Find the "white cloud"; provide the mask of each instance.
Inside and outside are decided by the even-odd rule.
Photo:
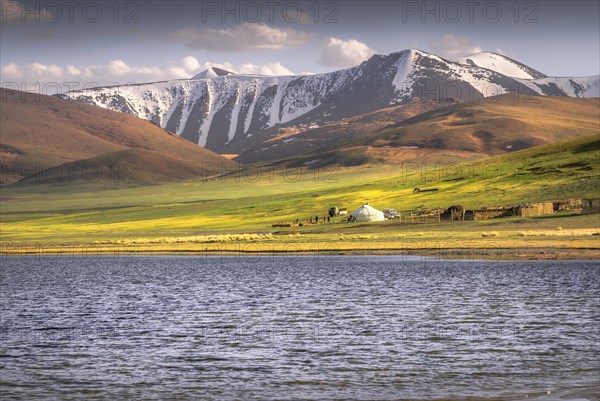
[[[87,84],[94,83],[105,85],[120,84],[166,79],[187,78],[196,68],[187,58],[177,62],[172,62],[160,67],[154,66],[132,67],[122,60],[112,60],[105,64],[100,65],[82,66],[65,65],[67,66],[49,65],[35,62],[30,64],[18,65],[13,63],[1,67],[3,85],[9,82],[24,82],[33,85],[38,82],[42,85],[49,82],[77,82],[82,86]],[[194,59],[198,65],[200,64]]]
[[[210,67],[216,67],[239,74],[279,76],[286,75],[295,75],[295,73],[284,66],[279,62],[272,62],[261,65],[250,63],[233,64],[229,62],[220,63],[206,62],[198,68],[197,72],[199,72]]]
[[[481,52],[482,50],[480,46],[472,42],[471,40],[464,36],[450,34],[445,35],[436,42],[429,44],[434,54],[450,60],[455,61],[462,57],[475,53]]]
[[[250,74],[271,75],[275,76],[288,75],[294,75],[294,73],[285,67],[279,62],[274,62],[272,63],[268,63],[264,65],[257,65],[249,63],[243,64],[233,69],[237,72],[241,74]]]
[[[185,70],[194,71],[200,68],[200,64],[197,59],[191,56],[188,56],[182,59],[182,66]]]
[[[201,64],[195,57],[189,56],[177,61],[173,61],[161,66],[149,66],[135,67],[128,65],[124,60],[112,60],[105,64],[86,66],[77,66],[71,65],[61,66],[53,64],[34,63],[19,65],[15,63],[6,64],[0,68],[3,87],[17,87],[32,91],[40,90],[35,85],[43,86],[51,83],[52,88],[58,87],[65,91],[72,89],[82,89],[87,87],[109,85],[122,85],[174,79],[185,79],[193,76],[205,69],[212,66],[239,73],[246,74],[275,75],[294,75],[291,71],[279,62],[272,62],[261,65],[246,63],[236,65],[228,62],[220,63],[206,62]],[[71,83],[77,83],[76,87]]]
[[[353,39],[345,40],[331,37],[325,47],[322,51],[318,62],[322,65],[329,67],[349,67],[357,65],[364,61],[376,53],[376,51],[364,43],[358,41]]]
[[[284,29],[274,28],[265,24],[243,23],[233,28],[219,29],[208,29],[200,31],[192,29],[182,29],[172,34],[171,37],[176,40],[181,41],[187,46],[192,49],[204,49],[221,52],[242,51],[271,50],[277,50],[295,47],[308,41],[309,35],[305,33],[292,29]]]

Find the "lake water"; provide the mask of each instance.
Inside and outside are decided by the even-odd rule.
[[[447,261],[400,257],[134,257],[109,257],[3,257],[0,273],[0,398],[29,400],[122,399],[464,399],[468,397],[513,399],[572,391],[594,394],[600,386],[600,267],[595,261],[509,262]]]

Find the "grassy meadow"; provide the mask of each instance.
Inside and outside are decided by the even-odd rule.
[[[289,169],[261,166],[247,167],[209,181],[194,180],[151,186],[138,186],[120,182],[64,182],[60,184],[42,183],[3,188],[1,215],[1,243],[5,251],[41,247],[73,249],[77,247],[94,246],[104,249],[121,246],[134,246],[136,250],[154,252],[219,250],[276,251],[371,251],[414,250],[436,248],[517,248],[522,247],[588,249],[598,249],[598,215],[587,216],[566,214],[532,218],[514,218],[450,223],[408,224],[392,221],[364,224],[347,224],[333,218],[332,223],[289,228],[272,228],[272,222],[305,220],[318,215],[321,219],[331,206],[346,207],[350,212],[365,202],[380,210],[389,207],[402,211],[460,205],[469,208],[581,197],[599,197],[600,136],[596,135],[461,164],[441,165],[414,162],[384,167],[319,168],[313,165],[302,169]],[[414,187],[436,190],[413,194]]]

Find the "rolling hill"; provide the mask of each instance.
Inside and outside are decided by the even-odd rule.
[[[4,89],[0,89],[2,104],[0,112],[0,159],[2,163],[2,184],[11,184],[20,180],[24,183],[36,183],[47,181],[62,183],[82,180],[95,181],[109,181],[132,184],[153,184],[166,181],[174,181],[196,177],[204,177],[208,172],[207,164],[232,167],[237,163],[197,146],[147,121],[125,114],[58,98]],[[210,172],[216,170],[211,166]]]
[[[390,124],[373,132],[364,132],[343,143],[323,148],[308,154],[302,154],[280,161],[287,164],[304,165],[316,164],[320,166],[331,165],[349,166],[373,163],[378,164],[396,164],[415,161],[431,163],[447,163],[488,157],[600,133],[600,99],[582,99],[563,97],[516,97],[510,94],[464,103],[459,103],[432,110],[394,124]]]
[[[377,130],[423,113],[456,103],[455,101],[414,98],[401,105],[386,108],[320,126],[317,125],[270,129],[237,142],[228,147],[227,149],[238,156],[234,159],[242,163],[265,162],[274,161],[318,151],[328,147],[342,147],[346,144]]]

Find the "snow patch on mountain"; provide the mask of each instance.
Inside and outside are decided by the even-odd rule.
[[[253,116],[259,93],[257,89],[257,85],[256,81],[252,87],[254,89],[250,92],[252,98],[244,123],[244,129],[243,134],[249,137],[254,133],[249,132],[251,121],[252,123],[252,116]]]
[[[395,100],[399,100],[401,98],[409,92],[411,87],[412,81],[409,75],[412,72],[415,54],[416,53],[413,49],[400,52],[401,57],[397,66],[396,73],[392,82],[392,84],[396,91],[397,95]],[[394,104],[394,101],[389,102]]]
[[[215,97],[215,92],[213,88],[212,83],[209,81],[206,86],[206,90],[205,93],[207,97],[207,105],[208,109],[203,120],[199,130],[198,145],[205,147],[208,139],[208,136],[211,124],[215,114],[215,107],[213,107],[213,101]],[[186,121],[187,119],[183,120],[181,121]]]
[[[536,79],[546,77],[539,72],[512,59],[496,53],[490,52],[480,52],[468,56],[458,60],[459,63],[469,65],[473,65],[488,69],[509,77],[524,79]]]
[[[567,96],[571,97],[592,98],[596,98],[600,97],[600,76],[591,76],[589,77],[548,77],[535,80],[519,80],[520,82],[537,92],[549,95],[556,95],[560,96],[560,93],[563,93]]]

